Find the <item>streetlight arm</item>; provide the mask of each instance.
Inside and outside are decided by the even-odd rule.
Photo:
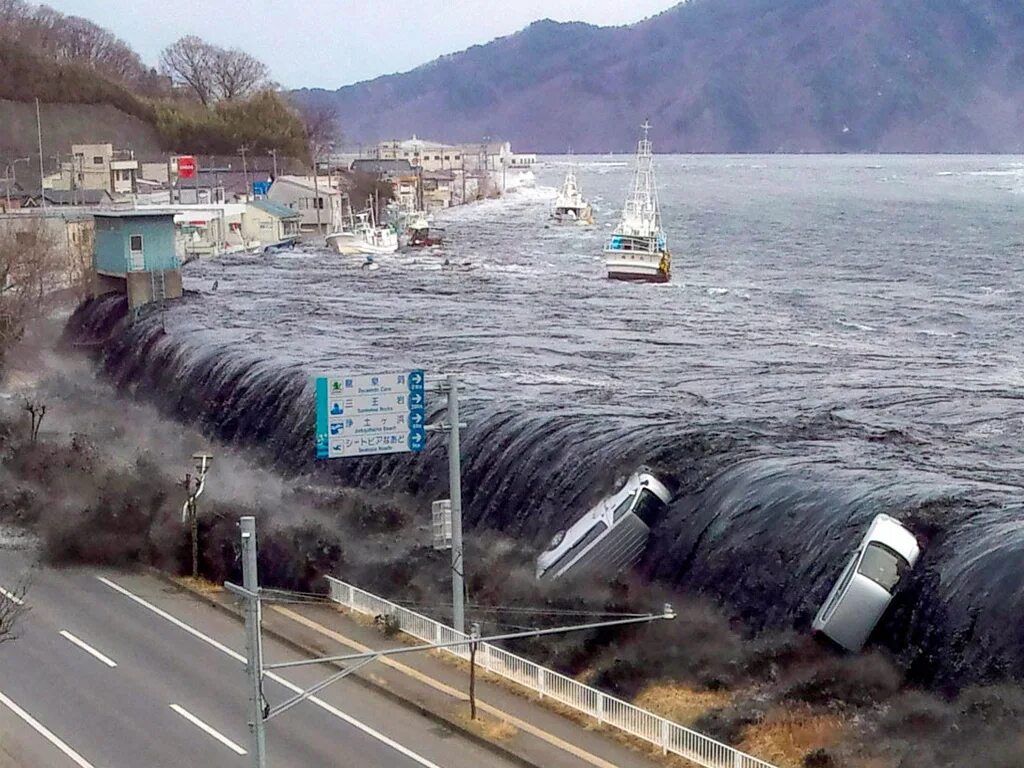
[[[666,604],[662,613],[585,624],[526,631],[476,638],[469,636],[461,640],[433,643],[390,649],[382,651],[372,651],[353,654],[264,665],[264,669],[278,669],[382,657],[422,651],[458,647],[483,642],[496,642],[529,637],[535,637],[601,628],[651,622],[659,620],[671,620],[677,617],[671,606]],[[229,591],[236,591],[235,585],[225,584]]]

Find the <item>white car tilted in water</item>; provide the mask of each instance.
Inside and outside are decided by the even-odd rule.
[[[858,548],[853,555],[816,616],[812,625],[814,631],[823,633],[845,649],[854,652],[860,651],[891,601],[896,590],[906,575],[915,565],[921,550],[917,539],[899,521],[880,513],[873,520]]]
[[[650,530],[649,523],[651,516],[671,501],[672,495],[668,488],[652,475],[642,469],[629,477],[623,488],[600,502],[569,528],[558,533],[537,560],[536,572],[537,578],[555,579],[569,575],[590,573],[610,578],[637,562],[645,549]]]

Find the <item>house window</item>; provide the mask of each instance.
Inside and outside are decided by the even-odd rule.
[[[93,160],[94,165],[103,165],[104,163],[104,158],[101,156],[95,156],[94,155]]]
[[[455,155],[455,160],[461,160],[461,155]]]
[[[451,160],[451,156],[449,155],[445,155],[444,158],[446,161],[450,161]]]
[[[316,207],[322,210],[324,209],[324,198],[321,197],[316,199]]]
[[[143,248],[143,235],[132,235],[130,239],[130,250],[134,253],[138,252],[142,252]]]
[[[440,155],[436,155],[435,157],[435,161],[439,161],[441,160],[441,156]]]
[[[35,246],[36,240],[36,232],[17,232],[15,235],[15,241],[17,245],[25,247]]]

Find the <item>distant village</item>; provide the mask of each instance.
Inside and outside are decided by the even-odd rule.
[[[536,155],[515,155],[509,143],[449,144],[416,139],[384,141],[360,153],[331,155],[317,163],[316,174],[294,173],[294,161],[277,158],[272,152],[257,158],[242,147],[237,157],[203,157],[175,155],[149,161],[111,144],[73,144],[67,154],[54,158],[56,170],[43,176],[41,189],[28,187],[17,179],[29,175],[17,159],[7,163],[0,179],[0,236],[28,249],[45,240],[49,252],[57,250],[66,284],[86,284],[91,273],[94,289],[126,289],[132,305],[181,296],[180,265],[197,258],[273,248],[308,240],[322,244],[324,236],[346,228],[354,212],[373,206],[379,220],[399,226],[413,217],[499,195],[536,162]],[[378,199],[353,199],[370,188]],[[391,196],[381,199],[381,188]]]

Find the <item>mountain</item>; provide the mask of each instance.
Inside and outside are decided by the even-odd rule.
[[[349,144],[416,135],[449,140],[478,141],[484,136],[507,138],[521,151],[564,152],[570,146],[577,152],[627,151],[634,145],[638,124],[649,117],[657,152],[1020,152],[1024,146],[1024,4],[1019,0],[689,0],[659,15],[628,27],[604,28],[578,23],[537,22],[516,34],[439,59],[406,73],[386,76],[331,91],[309,88],[294,92],[297,100],[310,104],[332,103],[339,109]]]

